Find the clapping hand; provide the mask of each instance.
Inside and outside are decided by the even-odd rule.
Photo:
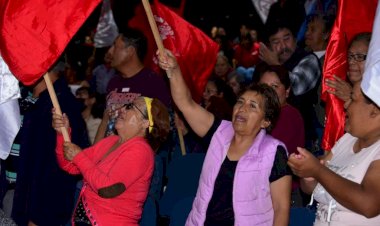
[[[295,175],[296,175],[303,178],[312,177],[314,178],[318,176],[319,171],[323,165],[324,164],[321,164],[320,160],[315,157],[310,152],[303,148],[298,147],[297,149],[299,153],[298,155],[294,153],[290,155],[288,160],[288,164]]]
[[[349,101],[351,97],[352,87],[348,82],[342,79],[335,75],[333,76],[334,80],[326,79],[325,84],[331,88],[327,90],[327,92],[336,96],[345,102]]]

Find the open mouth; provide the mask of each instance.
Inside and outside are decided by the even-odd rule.
[[[245,123],[247,121],[246,118],[240,115],[236,115],[235,118],[235,120],[233,121],[238,122]]]

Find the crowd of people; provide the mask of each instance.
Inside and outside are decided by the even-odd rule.
[[[380,107],[373,98],[366,96],[360,87],[372,33],[364,32],[358,33],[349,42],[347,53],[347,78],[322,79],[325,52],[334,20],[335,13],[321,9],[309,14],[297,1],[285,0],[272,4],[264,31],[251,27],[248,21],[241,24],[238,37],[229,37],[224,27],[213,27],[209,35],[220,46],[213,71],[206,83],[201,102],[194,101],[176,58],[171,51],[156,52],[162,75],[144,65],[148,49],[147,39],[141,31],[134,29],[122,29],[112,45],[102,51],[102,61],[96,64],[88,58],[88,68],[67,56],[53,65],[49,71],[63,115],[53,108],[44,79],[31,86],[22,88],[22,96],[19,101],[22,118],[22,126],[13,144],[10,157],[1,163],[0,197],[4,218],[9,217],[9,225],[48,226],[75,225],[140,225],[147,197],[158,203],[167,183],[158,166],[162,163],[164,171],[170,162],[188,153],[204,153],[205,157],[198,186],[186,225],[263,225],[288,226],[291,207],[304,207],[312,200],[318,203],[314,226],[380,225],[380,181],[378,177],[380,153]],[[325,105],[321,98],[321,89],[323,81],[328,88],[327,92],[343,101],[346,112],[345,133],[331,150],[322,150],[321,143],[325,120]],[[180,135],[185,139],[184,150],[179,151]],[[63,128],[68,131],[71,140],[66,140],[62,134]]]

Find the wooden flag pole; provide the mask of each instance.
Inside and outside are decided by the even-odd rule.
[[[61,109],[52,83],[48,73],[47,72],[44,76],[44,78],[50,97],[57,114],[62,115]],[[64,138],[64,141],[69,142],[70,142],[70,137],[66,127],[61,127],[61,131]]]
[[[177,127],[177,130],[180,143],[181,152],[182,156],[186,155],[186,150],[184,140],[182,131]]]
[[[164,48],[159,32],[156,22],[155,22],[153,14],[148,0],[142,0],[142,3],[146,13],[151,29],[156,43],[160,54],[163,54],[164,52]]]
[[[160,36],[158,28],[156,23],[148,0],[142,0],[142,3],[146,13],[152,32],[157,46],[159,51],[159,54],[163,54],[164,52],[164,46]],[[186,155],[186,151],[182,132],[177,126],[177,130],[180,142],[180,146],[182,155]]]

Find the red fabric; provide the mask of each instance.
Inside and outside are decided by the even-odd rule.
[[[105,159],[104,156],[113,145],[120,140],[118,136],[110,136],[102,140],[96,144],[84,150],[75,156],[72,162],[67,161],[64,157],[63,152],[63,145],[64,141],[62,136],[58,134],[57,139],[56,154],[57,160],[61,168],[71,174],[82,174],[84,179],[84,185],[80,195],[85,205],[85,209],[90,211],[91,218],[89,217],[92,222],[96,221],[98,225],[138,226],[138,222],[141,217],[143,206],[147,196],[154,167],[154,155],[153,151],[147,142],[143,137],[136,137],[129,140],[110,153]],[[98,194],[98,189],[110,186],[117,183],[123,183],[127,190],[115,198],[101,198]]]
[[[156,2],[151,6],[157,24],[164,46],[175,54],[182,71],[185,80],[192,94],[193,99],[198,102],[200,102],[208,78],[211,74],[214,68],[219,47],[217,43],[212,40],[200,30],[189,23],[180,17],[174,12],[160,3]],[[135,10],[135,16],[129,22],[129,26],[143,31],[148,38],[149,42],[148,47],[148,56],[145,63],[158,72],[160,71],[156,62],[155,52],[157,49],[156,43],[154,41],[153,35],[149,25],[147,17],[142,5],[140,3]]]
[[[43,75],[57,59],[62,53],[70,40],[101,0],[82,0],[78,1],[68,0],[1,0],[0,7],[0,48],[2,56],[7,63],[12,73],[22,82],[27,85],[31,85]]]
[[[326,51],[323,72],[322,94],[322,98],[326,103],[326,120],[323,138],[322,141],[322,148],[327,151],[331,150],[337,140],[343,135],[344,131],[345,115],[343,106],[343,102],[333,95],[326,92],[328,88],[325,84],[325,79],[329,79],[333,80],[333,75],[336,75],[343,79],[346,79],[347,67],[347,50],[349,42],[357,33],[364,32],[371,32],[377,4],[377,0],[362,0],[359,5],[358,2],[349,0],[338,0],[338,9],[337,16]]]
[[[237,45],[235,49],[234,58],[235,59],[237,60],[237,66],[242,66],[246,68],[253,67],[254,67],[260,62],[259,55],[259,49],[260,47],[258,42],[254,42],[253,44],[252,42],[252,48],[249,50],[246,49],[240,45]]]

